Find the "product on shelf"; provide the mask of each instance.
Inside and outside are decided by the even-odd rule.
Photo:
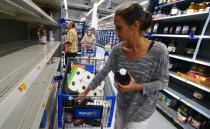
[[[131,79],[129,74],[128,73],[126,69],[122,68],[120,70],[116,72],[114,76],[114,80],[122,85],[128,85],[130,83]]]
[[[169,30],[169,29],[168,25],[167,27],[164,27],[164,31],[163,32],[164,34],[168,34]]]
[[[207,11],[206,10],[206,9],[208,5],[207,6],[206,2],[202,2],[204,3],[200,3],[199,6],[199,12]]]
[[[182,34],[183,35],[187,35],[189,32],[190,27],[188,25],[184,25],[182,29],[181,35]]]
[[[195,49],[190,47],[185,49],[187,55],[192,56],[194,53]]]
[[[193,116],[192,117],[191,124],[194,128],[199,129],[200,129],[200,128],[202,124],[202,120],[203,122],[201,115],[197,114]]]
[[[172,3],[172,0],[167,0],[167,2],[168,4]]]
[[[159,5],[163,4],[163,0],[159,0]]]
[[[174,32],[174,27],[172,25],[169,30],[169,34],[173,34]]]
[[[206,96],[205,93],[203,93],[199,91],[195,91],[193,94],[194,97],[200,100],[203,100],[205,97]]]
[[[199,4],[198,6],[195,2],[191,2],[191,3],[188,8],[187,10],[187,14],[189,14],[189,15],[194,13],[198,11],[199,9]]]
[[[159,23],[156,23],[153,28],[153,33],[157,33],[158,31]]]
[[[182,29],[182,26],[177,26],[175,32],[175,34],[180,34]]]
[[[190,30],[190,33],[195,35],[197,31],[197,26],[192,26]]]
[[[171,53],[175,53],[176,52],[175,41],[176,40],[172,40],[168,47],[168,52]]]
[[[178,9],[175,4],[174,4],[171,10],[170,15],[173,16],[178,15]]]
[[[186,105],[182,105],[178,108],[177,113],[177,120],[183,123],[186,123],[188,119],[192,114],[192,110],[188,107]]]

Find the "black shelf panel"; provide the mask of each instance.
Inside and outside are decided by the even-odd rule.
[[[168,116],[177,124],[184,129],[196,129],[193,127],[188,123],[182,123],[177,120],[177,115],[176,111],[175,111],[169,107],[165,106],[164,104],[159,101],[157,103],[157,107]]]
[[[192,93],[181,87],[174,85],[175,84],[171,84],[169,85],[171,86],[164,90],[164,91],[170,94],[174,94],[174,96],[178,96],[180,98],[179,100],[184,103],[188,106],[200,113],[209,119],[210,119],[210,105],[209,101],[205,100],[206,101],[199,100],[194,98]]]

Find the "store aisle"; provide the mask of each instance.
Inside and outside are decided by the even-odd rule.
[[[151,119],[149,124],[147,128],[145,129],[175,129],[177,128],[173,125],[163,116],[157,111],[155,111],[153,115],[152,115],[150,119]],[[115,120],[113,117],[113,122],[112,126],[114,126],[114,122]],[[109,129],[114,129],[114,127],[110,128],[106,128]]]
[[[173,125],[164,117],[157,111],[154,111],[156,112],[152,115],[150,124],[149,124],[147,129],[175,129],[177,128]]]

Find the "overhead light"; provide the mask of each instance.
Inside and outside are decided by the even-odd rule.
[[[64,6],[66,10],[68,9],[67,4],[67,0],[64,0]]]
[[[101,0],[97,3],[97,7],[98,6],[104,2],[106,0]]]
[[[86,17],[92,13],[93,11],[93,9],[91,9],[86,15]]]
[[[98,20],[99,21],[101,21],[111,17],[115,15],[114,14],[110,14],[112,15],[109,15]],[[141,2],[140,5],[144,5],[148,3],[148,0],[147,1]]]
[[[112,15],[109,15],[98,20],[98,21],[102,21],[103,20],[111,17],[115,15],[114,14],[110,14]]]
[[[141,2],[140,5],[144,5],[148,3],[148,0],[147,1]]]

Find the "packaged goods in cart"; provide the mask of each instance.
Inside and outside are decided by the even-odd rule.
[[[72,71],[68,76],[67,81],[67,85],[70,90],[79,92],[80,93],[82,92],[85,87],[86,89],[86,87],[91,81],[94,77],[94,74],[91,73],[81,68],[79,68],[72,70]]]

